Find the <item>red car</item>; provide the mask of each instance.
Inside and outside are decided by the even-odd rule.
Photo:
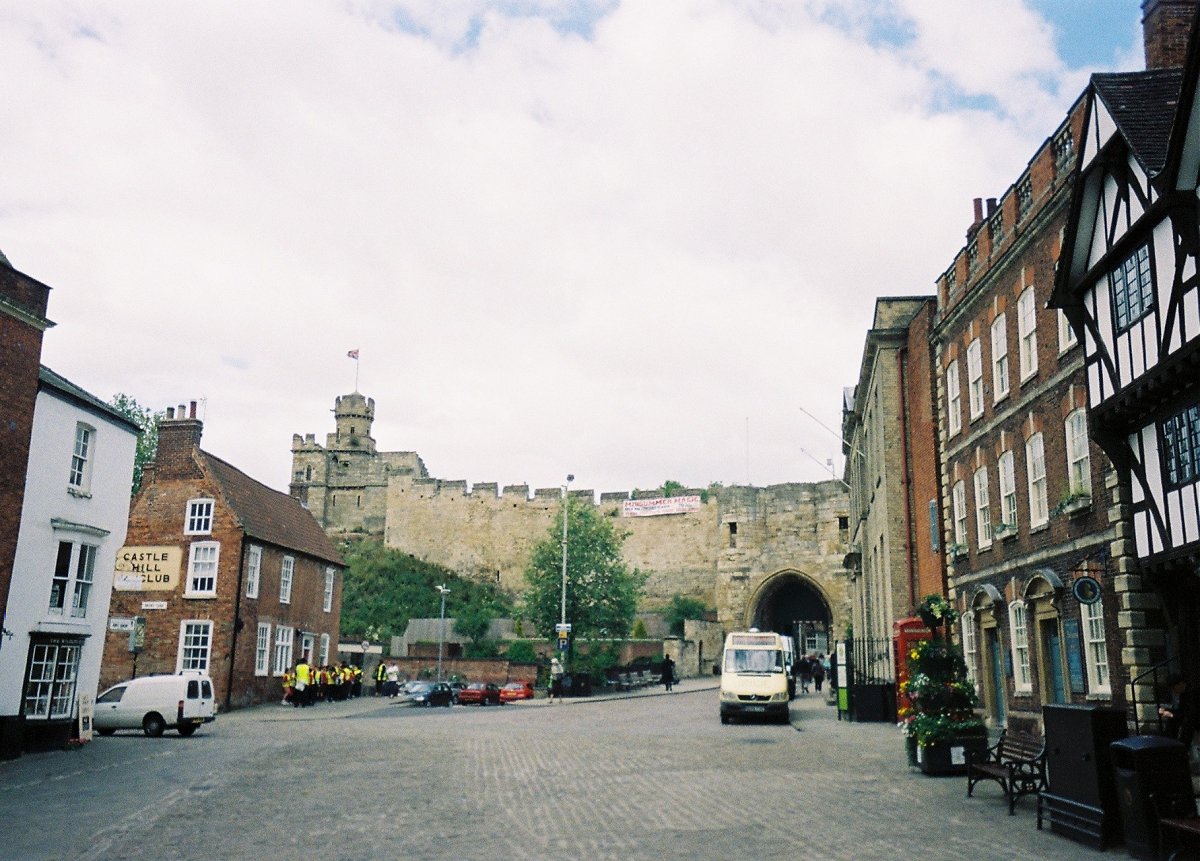
[[[476,703],[482,706],[493,704],[502,704],[500,690],[497,685],[490,683],[481,683],[477,682],[469,684],[459,692],[458,699],[459,704],[469,704]]]
[[[500,698],[502,703],[514,702],[520,700],[533,698],[534,692],[532,687],[529,683],[513,682],[509,682],[500,689]]]

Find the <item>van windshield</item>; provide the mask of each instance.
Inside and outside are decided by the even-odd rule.
[[[758,672],[764,673],[777,672],[783,672],[783,654],[781,650],[758,649],[729,649],[725,651],[724,671],[737,673]]]

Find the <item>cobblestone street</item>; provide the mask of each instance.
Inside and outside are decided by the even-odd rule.
[[[720,725],[715,687],[691,680],[674,693],[550,704],[540,700],[499,708],[460,707],[426,710],[370,698],[301,710],[270,705],[223,716],[189,740],[170,732],[158,740],[131,733],[97,739],[79,751],[29,755],[0,765],[0,814],[7,826],[0,850],[2,859],[212,859],[216,858],[427,859],[727,859],[1074,859],[1104,856],[1034,826],[1034,801],[1026,798],[1011,818],[995,786],[982,786],[974,799],[966,799],[964,778],[927,778],[907,768],[900,734],[891,726],[838,723],[834,710],[812,694],[793,703],[792,725]]]

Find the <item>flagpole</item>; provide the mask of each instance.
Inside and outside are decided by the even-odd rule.
[[[355,348],[347,352],[347,357],[355,361],[355,379],[354,392],[358,393],[359,375],[360,366],[359,355],[359,348]]]

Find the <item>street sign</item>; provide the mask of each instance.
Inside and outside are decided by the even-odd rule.
[[[569,641],[564,637],[558,641],[558,649],[563,652],[568,651],[569,645]]]
[[[571,623],[558,623],[555,625],[555,629],[561,636],[571,631],[572,627]]]

